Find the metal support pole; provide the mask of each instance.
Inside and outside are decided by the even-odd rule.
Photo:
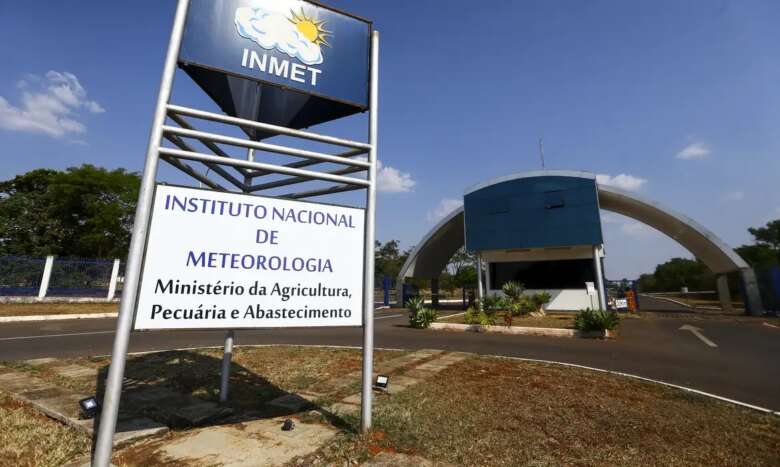
[[[482,260],[481,256],[478,252],[476,255],[477,285],[477,298],[479,302],[479,306],[480,310],[482,309],[483,293],[482,268]]]
[[[439,279],[434,277],[431,281],[431,302],[433,307],[436,308],[439,306],[439,295],[440,291],[439,284]]]
[[[593,253],[594,267],[596,279],[596,285],[598,296],[600,310],[606,310],[606,300],[604,290],[604,284],[600,252],[600,245],[593,245]]]
[[[46,257],[44,269],[39,288],[38,299],[41,300],[45,297],[47,293],[52,271],[53,266],[54,256],[50,255]]]
[[[115,259],[113,265],[107,296],[107,300],[111,300],[114,298],[116,291],[116,285],[118,278],[120,263],[120,259]]]
[[[716,279],[717,290],[720,303],[723,311],[726,312],[732,312],[733,308],[731,298],[728,282],[728,276],[725,274],[719,274]]]
[[[370,149],[368,155],[368,159],[371,164],[367,177],[371,184],[367,187],[366,200],[366,219],[364,245],[364,281],[363,350],[362,387],[361,410],[361,431],[366,432],[371,429],[372,421],[373,351],[374,339],[374,258],[375,224],[376,178],[378,128],[378,65],[379,35],[378,31],[373,31],[371,38],[369,125],[369,139]]]
[[[490,262],[486,262],[485,267],[485,294],[486,296],[490,296],[491,287]]]
[[[100,467],[109,467],[113,444],[113,440],[119,408],[123,377],[141,270],[142,259],[149,223],[159,157],[159,151],[166,114],[166,105],[170,98],[189,0],[179,0],[176,11],[160,84],[159,92],[149,138],[144,170],[135,215],[135,219],[129,252],[125,278],[112,353],[112,358],[106,382],[105,394],[103,399],[101,416],[94,453],[93,466]]]
[[[223,403],[227,401],[229,392],[229,386],[230,370],[232,358],[232,351],[235,334],[235,330],[228,330],[225,336],[223,356],[221,367],[219,401]],[[247,193],[252,179],[250,174],[246,174],[244,178],[244,192]],[[247,161],[254,162],[254,149],[249,148],[247,152]]]
[[[234,330],[229,330],[226,334],[224,345],[224,350],[221,369],[221,378],[219,398],[219,402],[226,402],[228,397],[229,389],[229,379],[234,337]]]

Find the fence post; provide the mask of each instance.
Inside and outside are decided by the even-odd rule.
[[[45,297],[47,293],[53,266],[54,256],[51,255],[47,256],[38,294],[38,299],[41,300]]]
[[[119,259],[115,259],[113,265],[109,287],[107,297],[108,302],[113,299],[115,295],[116,289],[116,285],[118,278],[119,271],[120,261]]]

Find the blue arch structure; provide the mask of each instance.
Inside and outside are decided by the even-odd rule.
[[[753,315],[763,314],[763,310],[756,280],[752,269],[735,251],[713,233],[692,219],[655,202],[617,188],[596,182],[600,209],[618,213],[636,220],[652,227],[673,239],[699,259],[717,275],[719,293],[724,307],[731,307],[725,275],[729,273],[738,273],[741,277],[744,291],[746,311]],[[405,277],[435,279],[439,276],[451,257],[464,243],[464,207],[459,207],[447,215],[423,237],[410,254],[398,275],[399,292]],[[521,178],[554,176],[559,177],[574,177],[595,179],[595,175],[587,172],[546,170],[518,173],[496,178],[470,188],[467,194],[489,186]]]

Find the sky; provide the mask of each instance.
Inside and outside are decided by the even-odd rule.
[[[780,43],[780,2],[772,1],[494,1],[479,2],[330,0],[328,4],[372,20],[380,35],[379,157],[381,162],[377,211],[377,239],[398,239],[405,248],[411,247],[448,212],[457,207],[466,187],[506,174],[540,168],[539,138],[543,139],[546,168],[592,171],[600,180],[634,192],[695,219],[734,247],[752,240],[746,229],[780,217],[780,62],[777,54]],[[86,163],[141,172],[175,5],[174,0],[47,2],[34,4],[0,0],[0,180],[41,167],[61,169]],[[635,277],[674,256],[690,257],[689,253],[659,232],[617,214],[603,213],[607,277]],[[173,102],[214,111],[215,105],[181,73],[177,75]],[[311,129],[346,137],[365,138],[366,117],[360,115]],[[164,167],[159,177],[173,181],[185,180]]]

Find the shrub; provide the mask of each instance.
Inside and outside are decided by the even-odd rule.
[[[541,293],[536,293],[529,297],[530,306],[534,312],[544,315],[545,313],[543,306],[551,301],[551,297],[550,293],[545,292],[539,292]]]
[[[477,317],[478,323],[482,326],[490,326],[495,325],[496,321],[496,313],[486,313],[485,311],[481,311]]]
[[[479,324],[478,316],[478,312],[475,311],[474,308],[470,307],[466,310],[464,317],[464,320],[466,324]]]
[[[505,283],[502,287],[502,291],[507,298],[512,302],[516,302],[520,301],[523,294],[525,290],[523,284],[514,281],[510,281]]]
[[[500,297],[488,295],[483,298],[481,305],[481,310],[491,314],[494,314],[505,307],[505,301]]]
[[[428,328],[432,322],[436,320],[438,315],[437,311],[431,308],[425,307],[424,300],[420,297],[411,298],[407,303],[407,307],[409,311],[409,322],[411,327],[421,329]]]
[[[619,325],[619,318],[616,312],[603,310],[595,310],[589,308],[582,310],[576,315],[574,324],[575,328],[583,332],[613,330]]]

